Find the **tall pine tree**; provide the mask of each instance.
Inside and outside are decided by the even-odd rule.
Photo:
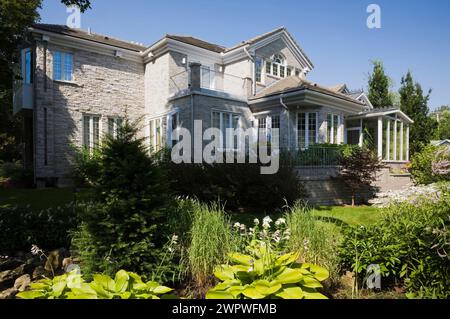
[[[377,108],[389,107],[393,105],[393,98],[389,90],[391,85],[391,81],[389,77],[385,73],[383,65],[381,61],[373,61],[373,72],[369,75],[368,90],[368,97],[374,107]]]
[[[411,118],[415,122],[411,125],[410,132],[410,150],[412,155],[422,150],[424,146],[428,145],[432,138],[437,125],[436,121],[429,116],[429,112],[428,103],[431,92],[431,90],[429,90],[427,95],[424,95],[421,85],[414,82],[411,72],[410,71],[401,79],[401,86],[399,90],[401,110]]]

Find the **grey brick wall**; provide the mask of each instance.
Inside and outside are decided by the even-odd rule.
[[[35,117],[36,148],[35,153],[35,173],[37,179],[44,179],[50,177],[56,177],[60,186],[70,183],[71,162],[73,154],[72,145],[82,146],[82,120],[83,114],[100,115],[100,125],[101,135],[107,133],[107,120],[109,116],[119,116],[123,117],[126,111],[131,120],[135,120],[144,115],[144,69],[142,64],[82,50],[60,47],[49,44],[46,57],[47,67],[46,73],[44,75],[44,45],[41,41],[36,44],[36,94]],[[53,51],[72,52],[74,59],[74,83],[66,83],[53,81]],[[47,109],[47,139],[44,138],[44,109]],[[45,163],[45,142],[47,146],[47,163]],[[48,89],[43,86],[46,80]]]

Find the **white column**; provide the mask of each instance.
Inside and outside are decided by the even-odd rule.
[[[396,161],[398,160],[397,155],[398,154],[397,151],[397,126],[398,128],[397,118],[395,119],[394,128],[394,153],[393,160]]]
[[[359,146],[362,147],[363,145],[363,121],[364,120],[360,119],[360,131],[359,142]]]
[[[386,150],[386,160],[390,161],[390,138],[391,122],[392,121],[388,120],[387,125],[387,132],[386,137],[387,135]]]
[[[410,154],[409,141],[409,137],[410,133],[409,128],[409,123],[406,128],[406,160],[409,161]]]
[[[305,147],[306,149],[309,148],[309,113],[305,113]]]
[[[383,119],[382,117],[378,117],[378,140],[377,138],[378,144],[378,156],[381,160],[382,158],[382,149],[383,145],[382,141],[383,131]]]
[[[400,149],[401,151],[400,156],[400,160],[402,161],[404,160],[403,156],[404,158],[404,126],[403,122],[400,122],[400,139]]]

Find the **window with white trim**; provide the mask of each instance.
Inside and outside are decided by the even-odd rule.
[[[283,78],[291,76],[293,73],[293,68],[287,65],[287,63],[284,57],[280,54],[275,54],[270,60],[266,60],[265,63],[265,73],[273,76]]]
[[[73,54],[65,52],[55,51],[53,54],[53,80],[62,81],[73,81]]]
[[[153,119],[149,121],[149,125],[150,133],[149,135],[150,139],[149,144],[151,153],[152,152],[156,152],[160,150],[161,150],[163,144],[162,131],[162,122],[163,118],[156,118],[158,119]]]
[[[212,111],[212,128],[218,128],[221,132],[221,149],[233,150],[238,148],[238,137],[234,135],[234,141],[231,142],[230,138],[232,137],[228,131],[227,133],[227,129],[231,128],[234,130],[238,129],[240,124],[240,115],[235,113],[224,112]]]
[[[318,143],[318,114],[315,112],[311,112],[307,113],[298,113],[297,120],[297,144],[299,149],[305,149],[314,144]]]
[[[174,113],[150,120],[149,123],[149,144],[151,152],[156,152],[167,146],[170,148],[174,146],[179,139],[172,133],[175,129],[181,126],[179,118],[179,112]]]
[[[261,82],[262,80],[262,71],[263,61],[260,57],[256,57],[255,62],[255,78],[256,82]]]
[[[27,84],[32,84],[33,82],[33,55],[31,49],[26,49],[24,53],[24,83]]]
[[[341,124],[341,119],[339,115],[330,113],[328,114],[327,115],[327,135],[326,142],[332,144],[336,144],[340,143],[339,132],[339,128]]]
[[[274,135],[274,133],[273,129],[278,129],[278,135],[279,137],[280,121],[280,115],[268,115],[270,116],[259,117],[258,120],[258,138],[261,137],[265,138],[267,142],[271,142]]]
[[[100,137],[100,116],[96,115],[83,115],[83,146],[87,149],[91,151],[99,147]]]
[[[117,137],[117,133],[123,122],[122,118],[118,117],[108,117],[108,134],[113,137],[115,138]]]

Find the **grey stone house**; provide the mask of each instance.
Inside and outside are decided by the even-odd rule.
[[[396,108],[374,109],[363,92],[352,92],[344,85],[326,87],[307,81],[307,75],[315,67],[286,28],[280,28],[227,48],[187,36],[167,35],[148,47],[77,29],[56,25],[37,24],[29,29],[29,41],[20,48],[22,80],[16,83],[14,98],[14,111],[22,115],[26,139],[24,145],[26,163],[34,168],[35,178],[38,185],[53,183],[59,186],[69,185],[73,145],[94,149],[105,134],[113,134],[126,113],[131,119],[143,118],[141,133],[153,149],[172,145],[171,129],[178,125],[192,130],[194,120],[203,120],[203,128],[216,127],[222,130],[230,127],[253,128],[268,131],[274,128],[280,128],[280,147],[292,150],[307,149],[314,144],[362,144],[367,136],[371,137],[380,157],[387,163],[397,165],[409,161],[409,125],[413,121]]]

